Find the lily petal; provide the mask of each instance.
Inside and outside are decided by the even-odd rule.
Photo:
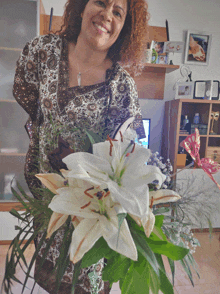
[[[53,212],[53,213],[50,219],[47,231],[47,238],[50,238],[53,233],[63,225],[66,221],[68,217],[68,215],[64,215],[59,213]]]
[[[55,212],[68,215],[73,215],[86,218],[97,218],[97,214],[86,207],[85,205],[89,203],[90,202],[90,198],[88,196],[88,201],[86,200],[85,202],[85,196],[83,199],[82,194],[83,196],[84,192],[82,189],[76,188],[74,189],[66,187],[67,188],[62,188],[58,189],[59,195],[55,195],[51,201],[51,202],[48,207]],[[93,204],[92,209],[96,209]]]
[[[37,174],[35,175],[49,190],[55,194],[57,193],[56,191],[57,189],[65,186],[64,182],[65,180],[64,178],[59,175],[55,173],[49,173],[45,174]]]
[[[118,231],[119,229],[118,226],[118,220],[117,216],[115,212],[113,213],[115,214],[111,213],[110,221],[103,216],[100,217],[100,227],[102,228],[103,236],[110,248],[123,255],[131,259],[136,261],[137,259],[137,250],[129,229],[127,222],[124,218],[124,220],[120,228],[120,231],[118,235]]]
[[[83,152],[77,152],[69,155],[63,159],[63,162],[67,165],[68,169],[73,170],[75,170],[76,175],[77,174],[81,174],[83,169],[88,173],[93,176],[100,179],[105,180],[108,178],[108,174],[112,173],[109,163],[106,159],[98,157],[98,156],[91,154]]]
[[[182,198],[181,197],[179,194],[172,190],[166,189],[159,189],[161,190],[153,191],[149,192],[150,199],[154,198],[153,199],[153,204],[157,204],[169,202],[173,202],[177,201]]]
[[[146,236],[149,237],[151,233],[153,230],[155,222],[155,217],[150,208],[148,215],[144,216],[141,220]]]
[[[83,256],[84,254],[90,250],[95,243],[102,235],[98,219],[83,219],[79,224],[74,231],[72,235],[72,240],[69,253],[70,253],[70,259],[74,264],[78,262]]]

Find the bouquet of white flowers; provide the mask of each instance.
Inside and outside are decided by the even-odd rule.
[[[136,133],[124,125],[118,132],[113,140],[108,137],[106,141],[101,142],[90,131],[88,135],[93,145],[93,153],[81,152],[73,153],[62,159],[69,170],[62,169],[59,173],[37,174],[36,177],[44,184],[44,202],[27,196],[18,183],[21,195],[13,189],[14,194],[25,211],[20,215],[15,209],[10,212],[26,225],[18,228],[18,234],[11,244],[12,249],[6,258],[6,270],[3,285],[6,293],[10,293],[12,280],[18,281],[15,275],[15,269],[22,259],[26,268],[26,278],[24,282],[23,292],[37,253],[33,257],[29,266],[27,265],[24,256],[24,251],[30,243],[40,232],[43,236],[36,249],[36,253],[44,240],[50,238],[44,252],[43,261],[53,240],[54,234],[61,226],[65,225],[64,237],[59,256],[55,266],[58,290],[63,275],[70,260],[74,265],[74,273],[72,283],[72,294],[77,283],[80,269],[97,263],[104,258],[108,261],[103,270],[102,279],[113,283],[119,281],[122,294],[130,294],[137,293],[141,294],[152,293],[157,294],[160,290],[165,294],[174,294],[172,282],[167,277],[162,256],[167,256],[174,277],[174,260],[183,260],[187,257],[193,262],[191,254],[182,241],[176,246],[164,229],[164,217],[159,208],[155,210],[155,206],[162,203],[178,201],[180,197],[175,191],[167,189],[160,189],[164,182],[168,179],[158,166],[147,164],[151,156],[151,151],[135,143]],[[27,243],[22,247],[22,241],[31,233]],[[37,219],[38,225],[34,228],[32,220]],[[167,212],[170,208],[163,210]],[[94,283],[94,294],[96,288]]]

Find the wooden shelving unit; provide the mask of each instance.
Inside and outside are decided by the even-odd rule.
[[[163,130],[162,143],[161,154],[165,159],[169,158],[173,166],[175,173],[177,168],[177,155],[180,148],[179,143],[185,139],[188,135],[180,134],[181,115],[187,115],[191,123],[193,122],[193,118],[196,112],[200,114],[200,123],[207,125],[207,135],[200,135],[200,158],[207,157],[207,147],[220,147],[220,121],[218,121],[218,132],[216,135],[210,134],[210,123],[211,111],[220,111],[220,101],[215,100],[183,99],[179,99],[165,102],[165,107],[164,126]]]

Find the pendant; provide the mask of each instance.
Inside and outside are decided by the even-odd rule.
[[[81,86],[81,72],[79,72],[77,76],[78,84],[78,86]]]

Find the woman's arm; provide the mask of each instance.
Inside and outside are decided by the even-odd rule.
[[[18,103],[19,103],[30,116],[33,121],[36,119],[39,94],[39,87],[38,64],[38,38],[36,38],[32,41],[27,43],[24,48],[18,60],[15,74],[13,90],[13,94]]]

